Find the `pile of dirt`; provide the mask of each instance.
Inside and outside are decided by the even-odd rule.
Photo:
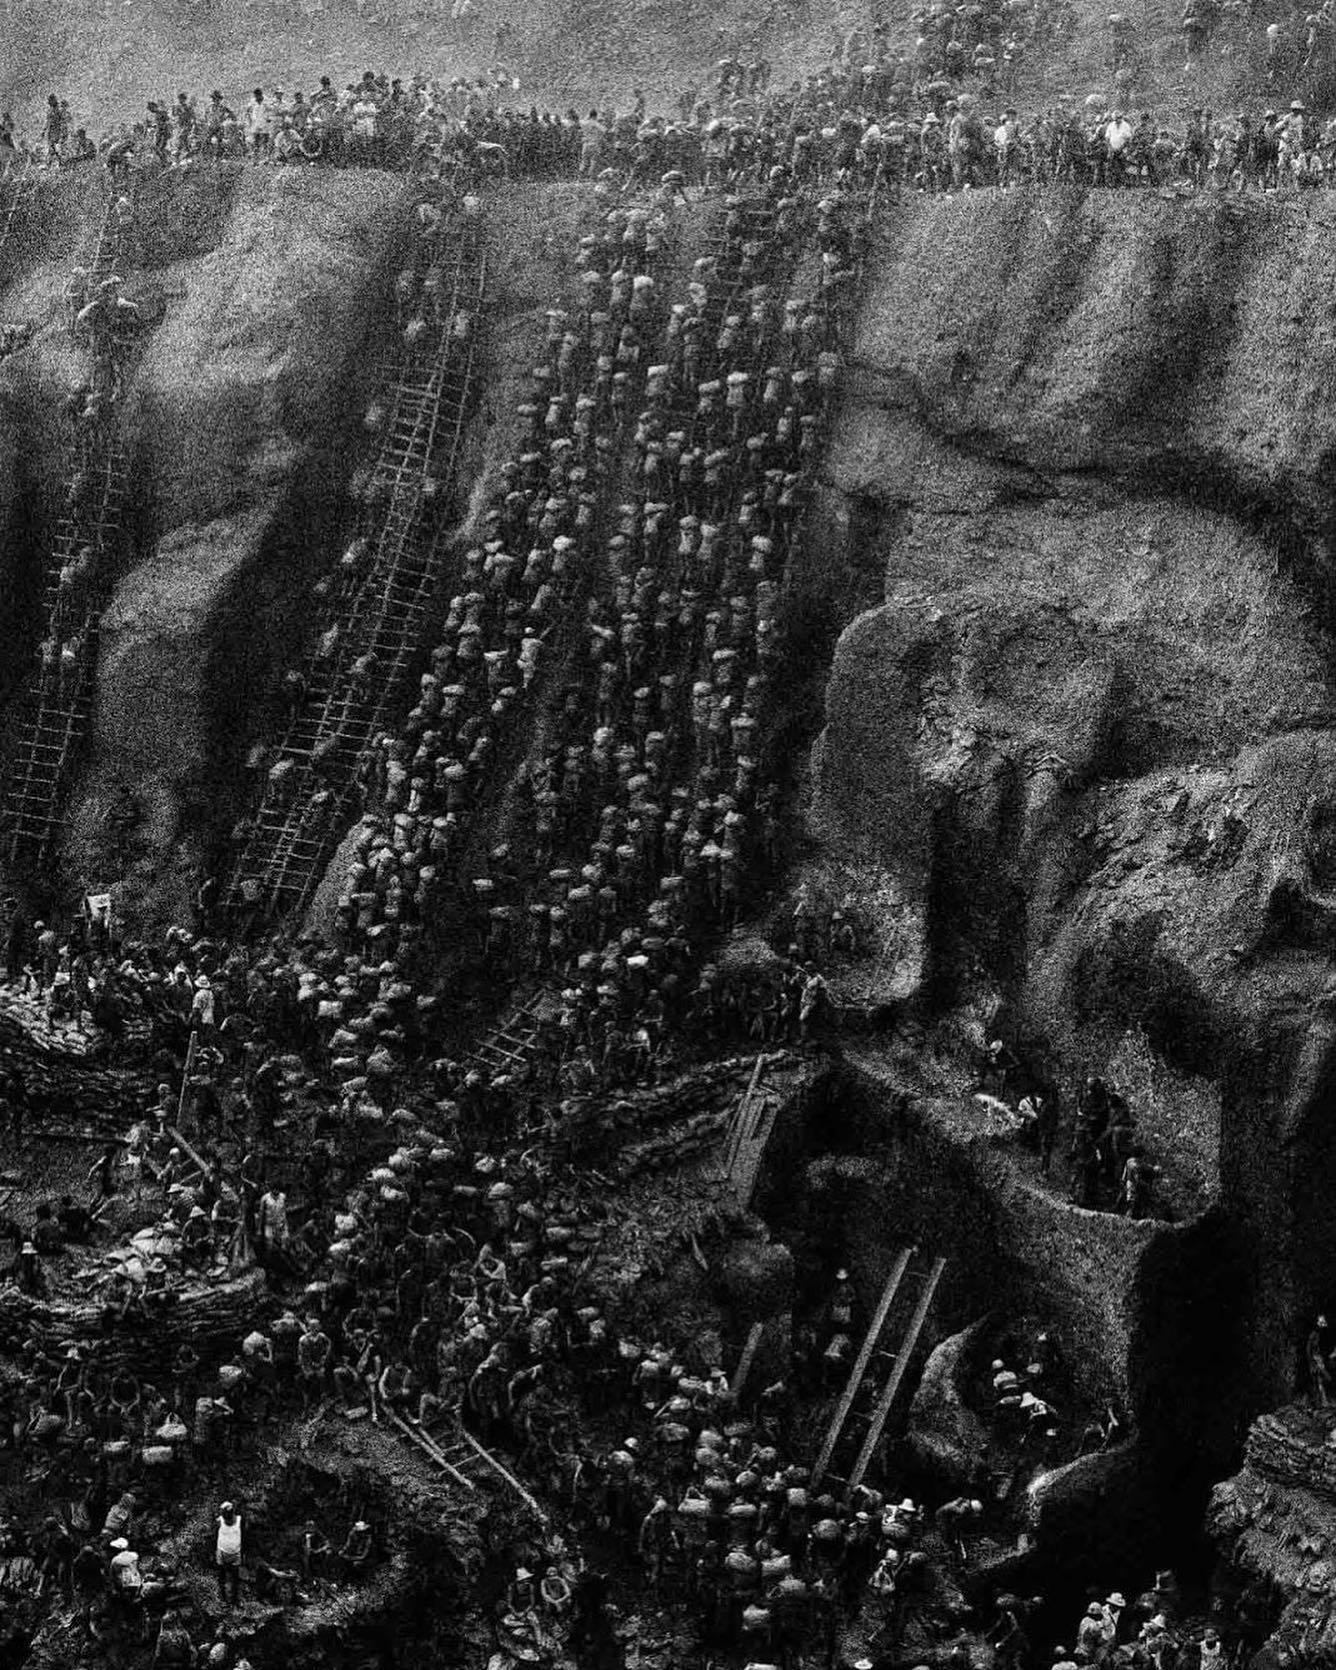
[[[17,1021],[0,1014],[0,1068],[18,1074],[25,1083],[33,1109],[46,1128],[89,1131],[108,1137],[120,1136],[151,1098],[152,1084],[147,1074],[141,1074],[118,1060],[113,1069],[103,1062],[104,1051],[68,1053],[40,1045]]]
[[[69,1344],[97,1345],[98,1361],[110,1368],[132,1369],[136,1374],[169,1377],[181,1341],[188,1340],[204,1362],[234,1353],[244,1334],[262,1315],[265,1287],[264,1272],[254,1269],[215,1284],[199,1283],[170,1291],[171,1302],[150,1306],[138,1328],[108,1334],[101,1304],[35,1300],[8,1286],[0,1291],[0,1324],[12,1338],[32,1338],[56,1355]]]

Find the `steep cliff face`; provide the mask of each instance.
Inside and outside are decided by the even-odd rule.
[[[122,266],[128,294],[146,317],[119,411],[119,441],[130,469],[126,554],[104,597],[97,695],[86,767],[69,808],[65,873],[95,883],[112,877],[101,812],[120,781],[134,789],[145,808],[143,875],[125,878],[125,907],[152,901],[150,915],[180,911],[206,843],[231,823],[245,748],[270,721],[269,701],[284,668],[295,663],[311,618],[311,585],[328,563],[351,510],[347,488],[383,335],[394,323],[387,299],[410,226],[411,194],[401,177],[363,172],[271,172],[234,166],[173,173],[143,185]],[[24,348],[0,364],[0,396],[19,467],[5,476],[18,609],[5,625],[9,666],[22,673],[41,635],[40,587],[65,484],[58,421],[62,402],[90,373],[88,350],[68,334],[63,296],[72,266],[94,248],[104,206],[95,175],[84,173],[44,184],[21,227],[3,298],[4,317],[32,332]]]
[[[217,238],[162,252],[158,268],[169,300],[163,324],[150,334],[127,404],[126,420],[149,496],[142,556],[119,585],[104,619],[93,760],[74,810],[74,864],[95,863],[99,833],[92,816],[118,775],[129,775],[147,804],[157,845],[173,843],[184,821],[193,840],[217,834],[235,800],[246,748],[271,718],[266,705],[285,667],[296,664],[311,616],[311,590],[353,514],[347,483],[360,457],[361,420],[372,389],[392,276],[406,236],[410,199],[400,179],[361,172],[267,173],[247,169],[232,179],[212,173],[207,188],[221,193]],[[167,216],[157,213],[145,221],[157,233]]]
[[[1142,1063],[1159,1088],[1140,1108],[1151,1140],[1174,1152],[1202,1195],[1221,1194],[1244,1251],[1241,1299],[1252,1326],[1242,1398],[1267,1400],[1289,1386],[1299,1313],[1324,1297],[1326,1233],[1316,1204],[1334,1175],[1323,1119],[1333,1071],[1322,995],[1331,977],[1336,721],[1329,648],[1332,511],[1333,217],[1327,205],[1016,193],[906,203],[876,257],[817,516],[832,582],[857,612],[837,644],[813,775],[811,826],[828,850],[855,852],[911,925],[918,996],[934,1009],[1003,1010],[1021,1029],[1050,1039],[1073,1074]]]

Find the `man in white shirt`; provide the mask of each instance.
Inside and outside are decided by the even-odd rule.
[[[1121,110],[1115,110],[1103,131],[1107,155],[1107,183],[1111,186],[1121,185],[1124,180],[1128,151],[1134,132],[1133,126]]]
[[[242,1548],[242,1520],[233,1503],[223,1502],[217,1519],[216,1566],[220,1601],[227,1606],[239,1603]]]
[[[260,160],[268,156],[271,146],[271,132],[270,111],[261,88],[255,88],[245,116],[245,129],[247,142],[256,160]]]
[[[286,1193],[281,1187],[271,1187],[259,1198],[257,1219],[257,1239],[262,1263],[276,1256],[280,1258],[286,1253],[289,1236]]]

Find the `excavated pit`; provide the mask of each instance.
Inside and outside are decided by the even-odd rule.
[[[814,510],[783,609],[791,676],[776,746],[792,811],[792,878],[852,901],[879,950],[839,975],[878,1023],[784,1105],[755,1204],[773,1239],[741,1235],[709,1288],[686,1249],[641,1299],[665,1305],[682,1286],[733,1351],[758,1315],[776,1322],[775,1356],[813,1270],[847,1257],[863,1293],[875,1291],[894,1245],[914,1240],[950,1259],[935,1338],[993,1312],[1052,1317],[1079,1360],[1082,1396],[1123,1402],[1134,1446],[1062,1479],[1035,1508],[1045,1575],[1063,1584],[1183,1546],[1252,1415],[1294,1390],[1302,1318],[1333,1300],[1336,1037],[1328,1000],[1334,932],[1325,808],[1336,794],[1331,674],[1332,380],[1336,214],[1321,200],[1298,206],[1052,192],[912,201],[885,216]],[[241,171],[175,182],[137,256],[166,313],[144,342],[124,420],[138,478],[128,560],[104,616],[95,723],[72,807],[65,881],[106,871],[100,811],[121,776],[146,805],[145,851],[122,902],[146,928],[179,915],[201,861],[224,849],[252,745],[275,734],[274,691],[307,639],[310,587],[339,554],[375,354],[390,327],[390,288],[409,233],[403,184],[389,175]],[[0,366],[0,586],[0,697],[7,714],[40,630],[35,559],[50,543],[60,489],[53,413],[82,371],[60,328],[61,253],[87,235],[96,213],[86,185],[59,181],[41,191],[40,231],[0,291],[0,319],[38,325],[32,341]],[[961,1065],[997,1027],[1050,1048],[1069,1087],[1093,1070],[1133,1086],[1145,1139],[1172,1164],[1173,1221],[1138,1223],[1076,1209],[978,1124]],[[469,517],[511,447],[511,411],[554,301],[570,286],[559,246],[583,207],[582,188],[508,188],[485,206],[496,276],[488,328],[490,400],[468,442]],[[505,772],[496,773],[480,843],[508,830]],[[783,890],[762,927],[778,937]],[[339,860],[312,919],[333,902]]]

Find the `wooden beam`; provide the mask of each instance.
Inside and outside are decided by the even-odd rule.
[[[764,1323],[758,1320],[752,1326],[730,1386],[730,1392],[734,1400],[738,1398],[747,1380],[757,1350],[764,1332]]]
[[[239,1200],[240,1196],[233,1186],[224,1179],[215,1167],[210,1165],[192,1146],[177,1127],[169,1125],[168,1129],[174,1141],[189,1157],[204,1176],[212,1179],[221,1193],[234,1201]]]
[[[745,1174],[735,1185],[739,1203],[744,1209],[750,1207],[758,1182],[766,1151],[781,1105],[780,1097],[772,1091],[770,1103],[755,1137],[747,1144],[745,1150],[747,1162]]]
[[[749,1082],[736,1107],[726,1150],[726,1170],[730,1177],[745,1138],[746,1122],[751,1100],[767,1061],[767,1056],[763,1053],[757,1057]]]

